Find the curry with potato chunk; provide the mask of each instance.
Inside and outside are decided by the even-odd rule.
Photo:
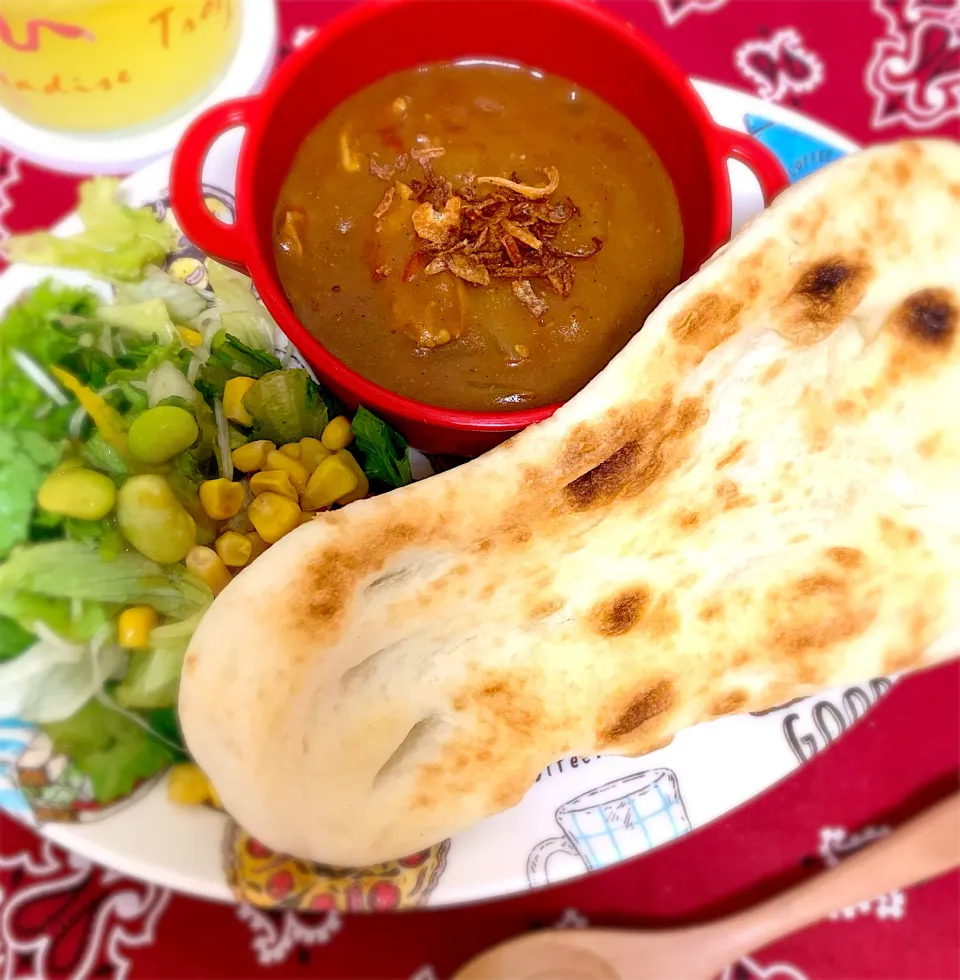
[[[684,248],[679,208],[670,178],[650,144],[623,115],[592,93],[558,77],[504,64],[463,63],[428,66],[392,75],[347,98],[304,139],[283,186],[275,211],[274,244],[279,277],[297,316],[330,352],[365,377],[409,398],[452,409],[504,411],[548,405],[570,397],[605,366],[639,328],[650,311],[678,281]]]

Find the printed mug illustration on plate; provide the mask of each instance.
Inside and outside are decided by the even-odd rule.
[[[164,270],[171,276],[199,289],[209,289],[209,284],[205,262],[208,257],[181,234],[175,250],[168,255],[164,263]],[[234,196],[224,189],[204,182],[201,186],[204,197],[204,202],[213,215],[226,224],[232,224],[235,219],[235,203]],[[171,207],[169,193],[153,202],[152,206],[158,221],[168,220],[179,229]]]
[[[598,870],[645,852],[679,837],[691,829],[675,773],[669,769],[660,768],[644,771],[606,783],[563,804],[556,810],[556,819],[564,836],[547,839],[536,845],[528,856],[527,876],[530,887],[539,887],[560,879],[549,877],[548,865],[551,857],[559,853],[579,858],[586,871]]]
[[[0,809],[29,824],[60,823],[85,823],[101,819],[141,798],[154,784],[160,775],[138,781],[129,792],[103,803],[98,801],[91,779],[82,772],[72,759],[56,750],[49,736],[32,724],[11,718],[0,719]]]

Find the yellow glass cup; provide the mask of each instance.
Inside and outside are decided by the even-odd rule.
[[[0,105],[29,123],[54,130],[94,134],[145,128],[178,114],[210,93],[225,74],[238,48],[242,16],[242,0],[0,0]]]

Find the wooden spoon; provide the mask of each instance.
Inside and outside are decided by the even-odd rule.
[[[831,912],[938,875],[960,864],[960,791],[929,808],[877,842],[845,859],[840,865],[746,911],[703,926],[649,932],[601,929],[543,931],[505,942],[473,959],[455,975],[454,980],[687,980],[708,980],[744,955],[819,920]]]

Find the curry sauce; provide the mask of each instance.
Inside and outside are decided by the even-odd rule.
[[[647,315],[678,281],[684,247],[679,209],[672,183],[654,150],[628,120],[600,98],[562,78],[508,65],[466,63],[428,66],[388,77],[349,97],[306,137],[285,180],[275,212],[274,247],[280,279],[298,317],[331,353],[371,380],[408,397],[448,408],[503,411],[542,406],[565,400],[596,375],[639,329]]]

